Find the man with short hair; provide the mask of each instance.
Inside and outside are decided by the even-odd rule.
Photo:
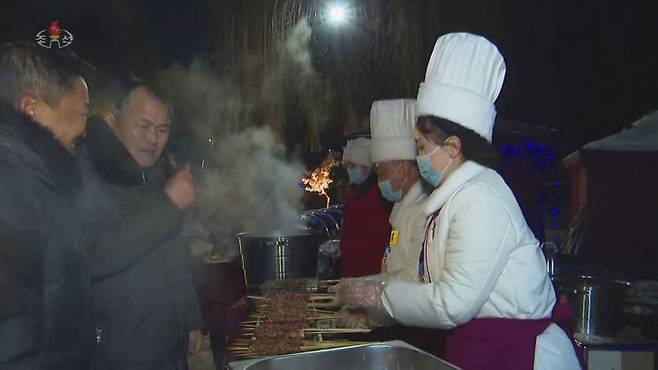
[[[179,231],[183,212],[195,202],[195,191],[189,167],[170,177],[171,167],[164,152],[169,140],[171,125],[171,106],[165,94],[155,86],[145,82],[136,81],[127,86],[113,111],[103,114],[104,120],[93,118],[89,121],[86,138],[78,156],[83,176],[82,204],[85,208],[85,228],[93,242],[91,251],[95,306],[99,313],[98,344],[94,359],[95,368],[107,370],[187,369],[188,347],[198,347],[202,323],[190,274],[186,267],[187,252]]]
[[[84,77],[91,68],[73,54],[39,48],[31,44],[16,43],[4,45],[0,51],[0,369],[89,369],[89,351],[92,338],[90,281],[87,258],[70,204],[76,192],[79,178],[72,153],[77,139],[84,131],[88,109],[88,88]]]

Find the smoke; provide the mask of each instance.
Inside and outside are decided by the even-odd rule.
[[[267,117],[278,116],[280,121],[271,120],[267,123],[292,137],[301,132],[306,136],[296,138],[297,142],[287,144],[292,145],[303,143],[306,150],[311,151],[316,151],[320,149],[318,138],[320,131],[329,124],[334,106],[333,90],[328,78],[319,74],[314,70],[310,48],[312,31],[309,22],[305,19],[298,22],[290,31],[288,35],[277,47],[276,61],[267,66],[261,90]],[[284,109],[292,110],[295,114],[282,117]]]
[[[308,47],[311,37],[312,31],[309,24],[306,20],[302,20],[293,28],[288,37],[283,44],[284,52],[279,54],[285,59],[287,59],[300,69],[303,76],[308,77],[314,73],[311,62],[311,54]]]
[[[176,120],[184,122],[185,126],[200,135],[209,138],[238,132],[242,127],[252,125],[254,121],[252,117],[255,108],[258,102],[253,99],[243,97],[245,86],[236,81],[234,74],[230,72],[220,76],[208,61],[197,58],[188,66],[175,65],[160,73],[158,79],[160,83],[173,93],[173,99],[176,110],[180,115]]]
[[[176,65],[159,73],[159,82],[174,93],[174,103],[179,121],[209,144],[207,152],[203,154],[205,166],[196,177],[198,197],[197,216],[212,237],[217,254],[231,255],[237,253],[235,237],[238,232],[290,229],[300,226],[299,215],[302,208],[303,190],[297,186],[306,169],[298,159],[287,159],[292,149],[285,140],[290,130],[287,112],[291,106],[305,113],[306,127],[292,127],[293,131],[316,134],[318,126],[326,122],[329,96],[327,85],[313,69],[309,47],[311,29],[306,21],[300,21],[277,47],[276,57],[264,66],[259,65],[256,58],[244,55],[244,63],[226,68],[220,74],[208,60],[197,59],[187,67]]]
[[[251,128],[242,133],[230,136],[216,142],[213,154],[213,169],[203,176],[200,182],[199,213],[202,220],[207,220],[206,227],[220,243],[220,247],[230,247],[237,233],[244,231],[254,231],[299,228],[299,211],[302,207],[301,200],[303,193],[298,187],[299,180],[305,170],[302,164],[297,162],[290,162],[285,159],[285,149],[275,138],[271,130],[267,126],[262,128]]]

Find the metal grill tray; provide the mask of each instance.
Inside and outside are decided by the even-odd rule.
[[[250,360],[232,362],[227,365],[229,370],[305,370],[309,369],[320,370],[332,370],[336,369],[345,370],[452,370],[458,368],[432,355],[418,349],[402,341],[391,341],[371,344],[313,351],[287,355],[266,357]]]

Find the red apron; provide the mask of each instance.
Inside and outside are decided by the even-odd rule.
[[[492,318],[477,318],[464,325],[454,329],[447,337],[446,346],[447,361],[465,370],[533,370],[536,338],[551,324],[551,319],[533,320],[527,320]]]
[[[583,363],[582,351],[573,342],[573,334],[569,327],[568,323],[573,317],[573,312],[567,300],[561,297],[554,307],[551,318],[532,320],[496,318],[477,318],[450,331],[446,338],[446,360],[464,370],[533,370],[534,362],[536,339],[551,323],[555,323],[562,328],[571,340],[582,367]],[[433,232],[434,222],[440,213],[440,209],[430,217],[425,232],[421,252],[419,258],[419,281],[432,282],[430,271],[426,270],[427,262],[427,252],[429,236]]]
[[[573,316],[573,312],[567,301],[562,299],[555,305],[551,319],[529,320],[494,318],[478,318],[452,330],[448,335],[446,342],[446,360],[451,363],[465,370],[532,370],[534,366],[534,361],[536,338],[552,323],[559,325],[573,341],[573,335],[566,324]],[[582,367],[582,354],[574,343],[577,356]]]

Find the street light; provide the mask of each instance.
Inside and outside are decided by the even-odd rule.
[[[347,9],[343,4],[335,3],[330,5],[329,5],[328,9],[329,21],[335,24],[340,24],[345,22],[347,18]]]

